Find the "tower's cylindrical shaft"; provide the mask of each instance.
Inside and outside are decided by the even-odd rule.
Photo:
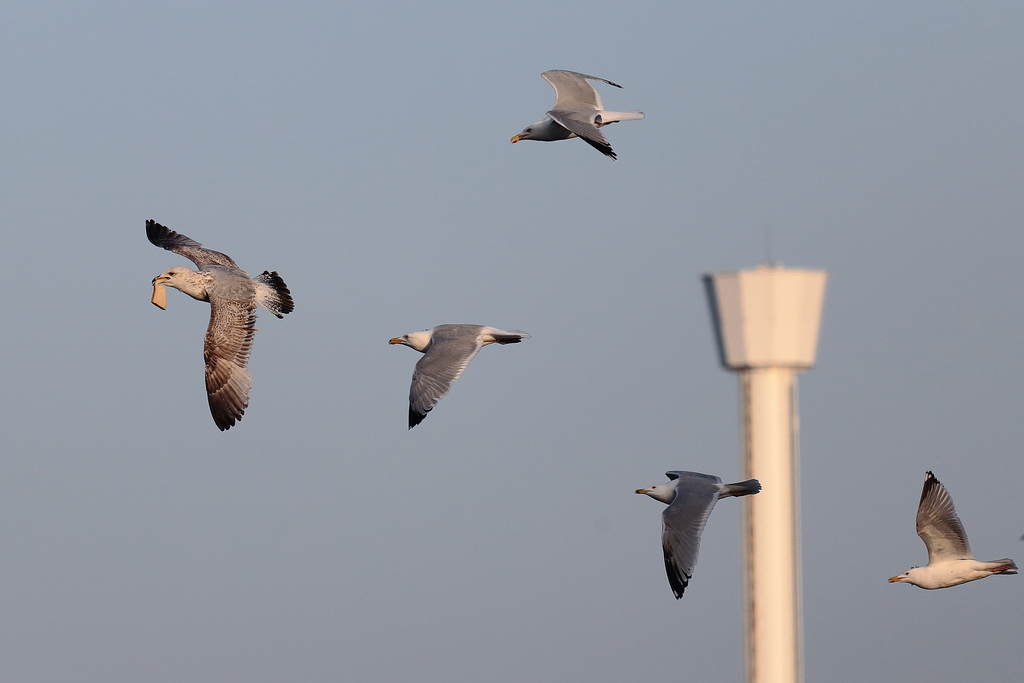
[[[743,451],[742,478],[758,478],[764,487],[760,494],[744,498],[744,571],[746,610],[747,683],[802,683],[802,634],[799,543],[797,410],[796,373],[791,367],[748,368],[739,373]]]

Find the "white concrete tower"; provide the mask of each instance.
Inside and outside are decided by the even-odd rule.
[[[748,683],[803,683],[802,620],[798,489],[798,411],[796,374],[814,365],[827,272],[762,265],[753,270],[713,273],[704,277],[721,362],[726,369],[739,373],[740,387],[742,457],[742,478],[759,478],[763,488],[761,494],[744,498],[743,527],[746,630],[746,670]]]

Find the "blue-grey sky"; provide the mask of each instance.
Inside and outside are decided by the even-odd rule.
[[[979,557],[1023,559],[1024,241],[1024,7],[1018,2],[784,3],[462,3],[80,3],[40,1],[0,9],[0,223],[0,283],[6,296],[0,369],[0,678],[6,681],[517,681],[740,680],[743,669],[739,505],[727,500],[711,517],[690,589],[676,602],[663,574],[658,503],[632,492],[679,468],[739,477],[737,380],[718,366],[700,275],[770,261],[830,271],[817,366],[799,379],[806,680],[839,682],[1011,677],[1024,668],[1024,578],[997,577],[936,593],[885,581],[927,558],[913,523],[926,469],[948,486]],[[252,356],[253,398],[241,424],[222,434],[210,418],[202,378],[202,341],[210,309],[172,290],[166,313],[149,304],[152,277],[186,260],[148,244],[143,225],[149,217],[227,254],[252,273],[276,268],[292,290],[297,310],[281,321],[263,312]],[[530,331],[525,344],[485,348],[445,400],[413,431],[406,430],[408,384],[418,354],[387,339],[449,321]],[[581,141],[508,143],[553,104],[553,92],[539,74],[551,67],[584,71],[624,85],[599,88],[609,109],[644,109],[648,118],[604,129],[620,160],[610,161]]]

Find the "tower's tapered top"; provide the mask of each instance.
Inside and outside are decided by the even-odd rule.
[[[728,369],[736,371],[756,367],[788,367],[805,370],[814,364],[827,275],[825,270],[787,269],[779,265],[758,265],[754,270],[728,271],[709,274],[703,278],[708,299],[721,363]]]

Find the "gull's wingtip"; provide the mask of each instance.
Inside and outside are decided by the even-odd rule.
[[[408,429],[410,430],[414,427],[421,423],[426,417],[426,413],[420,413],[411,407],[410,407],[408,415]]]
[[[146,220],[146,231],[148,240],[156,246],[161,246],[159,243],[161,239],[165,238],[170,230],[162,225],[151,219]]]

